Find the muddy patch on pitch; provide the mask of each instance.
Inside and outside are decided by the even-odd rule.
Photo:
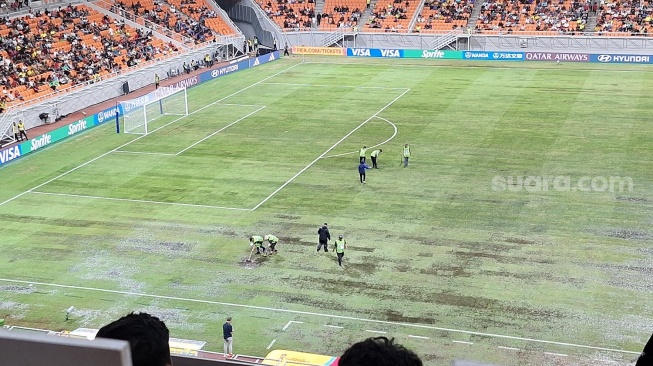
[[[12,285],[3,285],[5,286],[0,286],[0,291],[11,292],[21,294],[30,294],[37,290],[36,289],[33,285],[24,286]]]
[[[299,216],[292,215],[286,214],[280,214],[276,215],[276,217],[281,219],[288,220],[296,220],[302,218]]]
[[[622,196],[618,196],[614,198],[619,201],[631,202],[640,203],[647,203],[652,201],[648,199],[643,197],[630,197]]]
[[[622,239],[631,240],[648,240],[652,238],[650,234],[646,232],[637,230],[629,229],[616,229],[610,231],[606,233],[606,236]]]
[[[387,310],[382,313],[385,318],[385,320],[393,322],[407,323],[428,324],[435,324],[435,317],[428,317],[408,316],[404,314],[394,310]]]
[[[419,272],[423,274],[438,276],[453,277],[469,277],[475,274],[467,266],[451,264],[432,264],[429,268],[425,269],[421,269]]]

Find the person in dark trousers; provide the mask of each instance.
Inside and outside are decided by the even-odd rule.
[[[366,159],[366,153],[367,149],[366,146],[363,146],[359,151],[359,162],[361,163],[365,163]]]
[[[169,331],[164,322],[157,318],[146,313],[141,313],[137,314],[131,313],[101,328],[97,333],[96,338],[102,338],[122,340],[129,342],[130,346],[133,366],[171,366],[172,364],[170,353],[169,340]]]
[[[283,55],[286,56],[290,56],[288,44],[286,42]]]
[[[24,124],[22,120],[19,120],[18,125],[17,125],[21,139],[22,141],[24,137],[25,142],[26,141],[28,140],[28,135],[27,137],[26,130]]]
[[[322,227],[318,229],[318,234],[319,236],[318,241],[317,252],[320,252],[320,250],[323,246],[325,252],[328,252],[328,242],[331,238],[330,239],[330,235],[327,224],[326,222]]]
[[[361,162],[358,167],[358,170],[360,179],[360,183],[365,184],[366,184],[366,170],[371,168],[368,166],[363,162]]]
[[[158,75],[159,74],[155,74],[155,89],[158,89],[160,85],[160,79]]]
[[[385,337],[378,337],[374,338],[370,338],[354,344],[345,351],[338,361],[338,366],[422,366],[423,364],[419,357],[412,351],[394,342],[394,339],[389,339]]]
[[[269,250],[270,254],[278,252],[277,251],[275,248],[278,243],[278,239],[279,240],[276,236],[269,234],[267,235],[265,235],[264,240],[267,240],[269,244]]]
[[[410,148],[408,144],[405,144],[403,151],[402,158],[403,156],[403,165],[404,167],[408,167],[409,159],[411,155],[411,153]]]
[[[372,166],[373,169],[378,169],[377,160],[377,159],[379,155],[382,151],[382,149],[376,149],[378,150],[374,150],[371,154]]]
[[[344,256],[345,249],[347,249],[347,244],[343,237],[343,235],[339,235],[337,240],[335,240],[334,245],[334,251],[336,252],[338,261],[340,267],[343,267],[342,262],[342,260]]]
[[[231,323],[233,317],[227,317],[226,321],[223,325],[223,333],[224,345],[223,349],[225,358],[229,358],[233,357],[233,337],[232,335],[233,331],[233,327]]]
[[[17,122],[13,122],[12,128],[15,141],[22,141],[17,124],[15,123]]]
[[[276,36],[273,41],[273,51],[277,51],[278,49],[278,44]]]
[[[250,239],[250,246],[254,245],[255,247],[256,245],[256,254],[261,254],[261,251],[265,256],[265,248],[263,245],[264,238],[260,236],[256,235],[253,235]]]

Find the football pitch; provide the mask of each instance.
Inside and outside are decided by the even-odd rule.
[[[147,311],[164,319],[173,337],[207,341],[207,350],[222,352],[221,326],[227,316],[233,316],[235,353],[262,356],[272,349],[286,349],[337,356],[353,342],[372,336],[390,336],[417,352],[427,365],[447,365],[456,357],[507,365],[594,365],[625,364],[636,357],[653,330],[651,293],[653,280],[653,200],[652,105],[653,75],[650,67],[586,64],[449,62],[293,57],[217,79],[188,90],[189,116],[164,116],[148,125],[149,135],[116,134],[112,124],[101,126],[0,168],[0,316],[7,324],[56,330],[99,327],[131,311]],[[332,237],[343,234],[349,244],[342,269],[333,252],[316,254],[317,228],[327,221]],[[250,253],[249,235],[277,234],[279,254],[244,262]],[[358,148],[382,149],[378,169],[368,170],[366,186],[358,183]],[[408,142],[412,151],[409,168],[400,167],[402,148]],[[67,322],[64,311],[71,305],[76,309]]]

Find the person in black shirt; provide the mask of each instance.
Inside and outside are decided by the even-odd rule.
[[[327,225],[327,223],[323,223],[325,224],[319,229],[318,230],[319,239],[317,248],[317,252],[320,252],[320,250],[323,246],[325,252],[328,252],[328,248],[327,246],[330,239],[330,234]]]
[[[228,317],[226,322],[223,325],[224,350],[224,357],[229,358],[233,357],[233,352],[232,348],[233,342],[233,336],[232,338],[233,328],[231,322],[232,318]]]

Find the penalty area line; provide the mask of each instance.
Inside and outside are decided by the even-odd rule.
[[[48,195],[70,197],[79,198],[96,199],[128,202],[153,204],[166,205],[203,208],[220,209],[230,210],[251,211],[251,209],[243,208],[226,207],[222,206],[205,205],[184,203],[167,202],[144,200],[134,199],[118,198],[97,196],[72,194],[58,193],[35,191],[31,191],[28,193],[43,195]]]
[[[421,324],[409,323],[405,323],[332,314],[286,309],[274,308],[261,306],[231,303],[208,300],[198,299],[143,293],[79,286],[12,279],[0,278],[0,282],[17,283],[30,285],[37,285],[49,287],[98,292],[148,298],[166,300],[225,306],[257,310],[280,312],[281,313],[295,314],[353,321],[400,326],[412,328],[433,330],[470,335],[537,343],[604,351],[609,351],[627,354],[639,355],[641,352],[622,350],[610,348],[545,340],[530,338],[456,329]]]
[[[360,124],[336,142],[328,149],[284,183],[264,199],[251,210],[254,211],[264,204],[275,195],[293,181],[300,175],[314,165],[314,164],[325,156],[336,147],[343,141],[354,133],[361,128],[371,120],[376,117],[385,110],[393,104],[412,89],[405,89],[402,93]]]
[[[207,136],[194,143],[173,155],[177,156],[199,144],[208,139],[212,137],[226,129],[251,116],[267,107],[265,106],[260,106],[258,109],[240,118],[235,121],[230,123]]]

